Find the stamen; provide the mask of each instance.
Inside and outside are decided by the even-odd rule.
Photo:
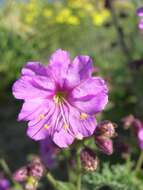
[[[40,114],[40,118],[43,119],[45,118],[45,115],[44,114]]]
[[[64,125],[64,129],[67,130],[69,127],[69,125],[65,123]]]
[[[45,118],[45,115],[44,114],[40,114],[38,118],[38,122],[39,121]]]
[[[83,120],[87,119],[88,115],[85,113],[81,113],[80,118],[82,120]]]
[[[49,129],[50,126],[46,124],[44,126],[45,129]]]
[[[64,126],[63,126],[66,131],[69,127],[69,125],[68,125],[65,117],[63,108],[61,102],[60,104],[60,109],[62,117],[64,122]]]

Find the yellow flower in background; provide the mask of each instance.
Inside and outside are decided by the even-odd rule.
[[[67,22],[68,24],[75,25],[79,25],[80,23],[80,22],[79,18],[73,15],[72,15],[68,17]]]
[[[47,18],[49,18],[53,15],[53,11],[50,9],[47,8],[43,10],[43,16]]]
[[[35,15],[33,14],[27,14],[25,17],[25,22],[28,24],[32,24],[34,20]]]
[[[83,7],[86,11],[90,11],[89,12],[94,10],[94,8],[93,4],[89,3],[85,3],[84,2]]]
[[[77,14],[80,15],[78,16],[82,18],[87,17],[90,15],[91,15],[92,11],[93,13],[95,9],[95,6],[88,0],[68,0],[68,6],[77,11]]]
[[[39,11],[38,1],[36,0],[32,0],[28,3],[27,3],[25,8],[26,8],[25,12],[26,11],[25,19],[24,19],[27,24],[31,25],[37,16]]]
[[[77,16],[73,15],[71,10],[69,8],[65,8],[59,12],[56,18],[56,22],[59,23],[65,23],[73,25],[78,25],[80,22],[79,18]]]
[[[57,16],[56,19],[57,23],[64,23],[71,14],[71,10],[67,8],[66,8],[62,10],[61,10]]]
[[[101,11],[93,12],[92,15],[93,24],[97,26],[101,26],[108,18],[109,20],[110,14],[111,13],[107,10],[103,10]]]
[[[77,8],[81,8],[83,4],[84,2],[85,4],[85,0],[68,0],[69,2],[68,1],[69,6],[71,6]]]
[[[35,11],[35,10],[37,7],[35,3],[31,2],[30,2],[27,7],[28,11]]]

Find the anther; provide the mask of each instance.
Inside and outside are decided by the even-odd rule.
[[[88,115],[85,113],[81,113],[80,118],[82,120],[83,120],[87,119]]]
[[[64,125],[64,129],[67,130],[69,127],[69,125],[65,123]]]
[[[50,126],[46,124],[44,126],[45,129],[49,129]]]

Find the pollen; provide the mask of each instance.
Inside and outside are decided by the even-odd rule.
[[[45,129],[49,129],[50,126],[46,124],[44,126]]]
[[[44,119],[45,117],[45,115],[44,114],[40,114],[40,119]]]
[[[44,114],[40,114],[38,118],[38,122],[39,121],[45,118],[45,115]]]
[[[64,129],[67,130],[69,127],[69,125],[65,123],[64,125]]]
[[[85,113],[81,113],[80,118],[82,120],[83,120],[87,119],[88,115]]]

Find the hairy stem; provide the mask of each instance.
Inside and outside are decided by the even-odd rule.
[[[15,188],[20,190],[24,190],[22,186],[18,183],[13,180],[11,171],[10,170],[7,164],[3,158],[0,159],[0,164],[2,168],[5,173],[6,174],[7,174],[9,178],[15,187]]]
[[[7,164],[4,159],[0,159],[0,164],[6,174],[11,178],[12,175],[10,170]]]
[[[143,162],[143,151],[141,151],[139,158],[136,165],[135,171],[137,174],[140,170]]]
[[[77,190],[81,190],[81,165],[80,154],[81,148],[79,147],[77,151],[77,156],[76,154],[77,159],[76,157],[77,161]]]
[[[52,175],[48,172],[46,176],[51,185],[56,189],[59,190],[58,185],[57,187],[57,182]]]

